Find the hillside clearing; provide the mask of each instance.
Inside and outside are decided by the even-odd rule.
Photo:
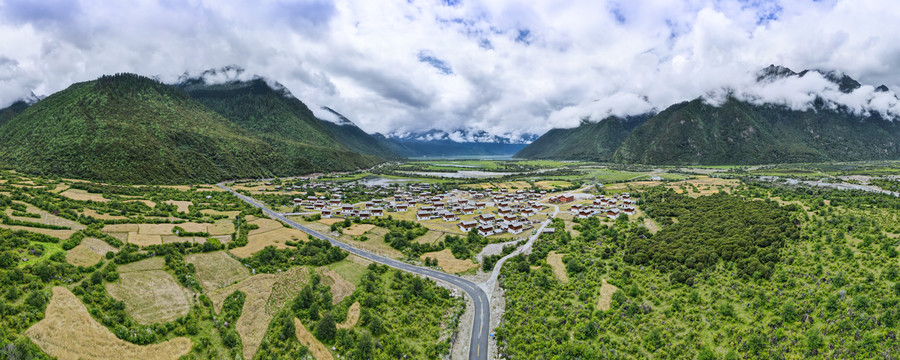
[[[189,208],[192,204],[192,202],[190,201],[183,201],[167,200],[165,203],[169,204],[174,205],[177,207],[177,211],[180,212],[188,213],[189,212]]]
[[[619,289],[613,285],[609,284],[604,278],[602,281],[602,285],[600,289],[600,296],[598,302],[598,309],[605,311],[609,310],[611,306],[612,297],[614,293]]]
[[[247,245],[230,250],[233,255],[243,258],[246,258],[268,246],[274,246],[279,249],[288,248],[287,241],[293,241],[298,242],[307,240],[308,236],[307,234],[297,229],[281,227],[280,223],[275,222],[279,227],[263,232],[256,232],[257,230],[251,231],[249,236]]]
[[[567,275],[565,266],[562,259],[565,254],[559,254],[552,250],[548,255],[547,262],[551,267],[555,276],[563,283],[568,283],[569,279]]]
[[[191,304],[191,292],[182,286],[168,273],[161,270],[123,272],[116,283],[107,283],[106,288],[109,295],[125,304],[126,310],[138,323],[145,324],[163,323],[185,315],[189,312]]]
[[[44,319],[35,324],[24,333],[45,352],[61,360],[92,359],[111,359],[115,358],[128,359],[173,360],[188,354],[192,347],[192,342],[184,337],[178,337],[159,344],[140,346],[119,339],[105,327],[92,318],[90,314],[78,298],[67,289],[62,287],[53,287],[52,296],[46,310]]]
[[[349,329],[353,327],[358,323],[361,311],[361,306],[359,302],[355,302],[349,307],[347,317],[345,321],[337,325],[337,329]]]

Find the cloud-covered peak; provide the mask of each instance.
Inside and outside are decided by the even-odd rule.
[[[866,84],[884,84],[896,90],[900,77],[896,61],[900,47],[900,9],[892,0],[754,1],[584,0],[568,1],[538,0],[526,2],[507,0],[423,1],[391,0],[149,1],[129,2],[0,0],[0,107],[33,93],[46,95],[105,74],[130,73],[154,76],[166,83],[177,83],[184,70],[208,84],[251,81],[255,74],[278,81],[314,110],[323,105],[339,110],[367,132],[420,132],[434,128],[449,133],[460,128],[496,135],[542,132],[555,127],[575,127],[582,118],[635,115],[662,109],[675,103],[746,86],[759,87],[757,71],[773,63],[794,69],[836,69]],[[747,91],[751,96],[791,104],[808,104],[808,91],[825,91],[824,97],[862,109],[890,109],[888,92],[860,86],[823,73],[771,80],[778,97]],[[207,73],[208,69],[234,63],[247,70],[231,66]],[[266,80],[275,89],[279,84]],[[829,91],[838,82],[834,95]]]

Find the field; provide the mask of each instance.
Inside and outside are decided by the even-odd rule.
[[[265,311],[265,305],[272,292],[272,288],[276,282],[275,275],[269,274],[259,274],[246,279],[241,282],[212,292],[208,294],[217,312],[221,312],[222,306],[226,297],[235,291],[239,290],[245,293],[246,299],[242,309],[242,313],[235,326],[243,344],[243,355],[245,359],[252,359],[258,349],[272,316]]]
[[[444,272],[451,274],[461,273],[474,268],[477,268],[478,265],[468,259],[462,260],[456,259],[453,255],[450,249],[445,249],[440,251],[427,253],[421,255],[419,259],[423,260],[428,257],[432,258],[437,260],[440,267]]]
[[[104,198],[102,194],[87,193],[87,191],[78,189],[69,189],[59,194],[70,199],[75,200],[85,201],[108,202],[109,199]]]
[[[84,305],[67,288],[55,287],[51,290],[53,294],[47,307],[44,319],[34,325],[24,333],[28,337],[45,352],[62,360],[91,359],[111,359],[115,358],[126,359],[169,360],[177,359],[191,351],[192,344],[189,339],[182,337],[175,338],[162,343],[144,346],[134,345],[118,338],[105,327],[92,318]]]
[[[321,219],[317,221],[328,226],[329,226],[333,224],[338,223],[343,221],[343,219],[335,218],[329,218],[325,219]]]
[[[155,257],[119,266],[116,270],[120,273],[123,273],[139,271],[160,270],[165,269],[165,261],[163,257]]]
[[[320,341],[316,339],[310,331],[303,325],[299,319],[294,318],[294,321],[296,336],[299,342],[308,348],[314,359],[319,360],[329,360],[333,358],[329,351]]]
[[[345,279],[338,273],[327,267],[321,267],[316,270],[323,278],[323,283],[329,286],[331,290],[333,304],[337,304],[345,298],[351,295],[356,288],[354,284]]]
[[[202,243],[207,240],[202,237],[187,237],[175,235],[175,227],[181,227],[185,232],[196,233],[207,233],[211,236],[226,237],[235,231],[234,224],[229,220],[217,220],[214,224],[191,222],[186,222],[178,224],[170,224],[166,223],[160,224],[113,224],[105,225],[101,231],[126,242],[140,247],[168,243],[183,242]],[[227,242],[226,238],[221,241]]]
[[[192,204],[192,202],[190,201],[181,201],[167,200],[166,203],[169,204],[174,205],[177,207],[177,211],[186,213],[189,212],[189,208]]]
[[[80,244],[66,253],[66,261],[77,266],[90,266],[95,264],[101,260],[107,252],[111,251],[115,253],[119,250],[103,241],[95,238],[84,238]]]
[[[279,226],[276,228],[268,227],[266,232],[257,232],[258,230],[251,231],[249,236],[247,245],[229,251],[236,256],[243,258],[249,257],[253,254],[267,246],[274,246],[279,249],[287,248],[286,241],[293,241],[298,242],[307,240],[308,235],[302,231],[291,228],[282,227],[279,223],[275,222]]]
[[[118,281],[114,283],[107,283],[106,288],[109,295],[124,303],[127,311],[137,322],[144,324],[150,324],[170,321],[187,314],[190,309],[192,301],[192,295],[190,291],[182,286],[167,272],[160,270],[147,270],[143,271],[134,271],[121,273]]]
[[[343,233],[348,235],[355,236],[360,236],[366,233],[366,232],[375,228],[375,225],[367,224],[355,224],[343,229]]]
[[[598,301],[597,308],[601,310],[606,311],[610,309],[613,295],[618,289],[617,287],[608,283],[603,278],[602,285],[599,291],[600,293]]]
[[[349,308],[347,318],[341,323],[337,325],[337,329],[350,329],[354,327],[358,323],[360,315],[361,310],[361,306],[359,302],[354,302]]]
[[[245,359],[251,359],[257,351],[268,327],[274,315],[291,299],[298,293],[308,280],[308,269],[304,267],[295,267],[285,272],[277,275],[269,274],[260,274],[252,276],[238,283],[211,291],[208,295],[216,311],[221,312],[225,298],[236,290],[244,291],[246,298],[241,315],[235,327],[243,343],[243,355]]]
[[[552,250],[548,255],[547,262],[551,267],[556,278],[562,282],[566,284],[569,280],[568,276],[566,272],[565,264],[563,263],[562,259],[565,254],[559,254]]]
[[[246,278],[250,275],[249,270],[236,260],[223,251],[195,254],[188,255],[185,259],[186,263],[195,264],[197,278],[204,292],[208,293],[216,289],[229,286]]]

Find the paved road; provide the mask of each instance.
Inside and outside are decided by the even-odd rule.
[[[250,197],[242,195],[227,187],[222,183],[218,183],[219,187],[230,192],[242,200],[264,211],[267,215],[317,238],[330,241],[334,245],[346,251],[372,261],[405,271],[422,275],[447,282],[461,289],[471,298],[474,305],[475,313],[469,349],[469,359],[486,360],[488,353],[488,337],[490,325],[490,310],[488,296],[478,285],[462,278],[437,271],[412,265],[393,259],[369,253],[345,243],[338,241],[297,223],[270,209],[263,204]]]

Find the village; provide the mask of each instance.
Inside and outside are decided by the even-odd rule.
[[[285,208],[292,207],[291,215],[318,215],[323,219],[358,218],[362,220],[387,216],[405,220],[414,220],[434,230],[450,231],[446,224],[454,224],[459,233],[466,233],[475,229],[480,236],[489,237],[502,235],[513,236],[534,229],[536,224],[551,217],[553,205],[560,206],[561,213],[568,219],[584,219],[592,217],[615,220],[622,215],[634,215],[636,211],[635,202],[627,192],[612,196],[598,195],[574,192],[556,192],[550,190],[496,188],[492,189],[448,188],[429,183],[387,184],[370,185],[353,182],[335,183],[315,181],[292,185],[277,185],[269,181],[255,189],[254,193],[288,195],[302,193],[306,196],[294,196]],[[347,193],[353,193],[353,198],[358,201],[348,200]]]

